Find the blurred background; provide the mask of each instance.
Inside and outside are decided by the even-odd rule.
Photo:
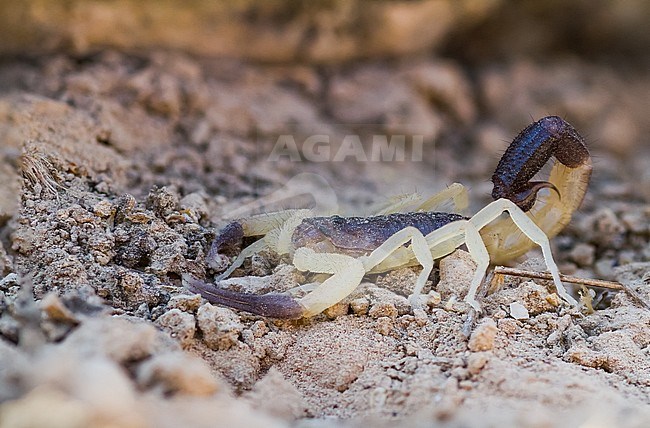
[[[262,3],[248,0],[222,1],[193,0],[189,1],[68,0],[60,1],[33,0],[21,2],[2,1],[0,15],[1,33],[0,52],[6,55],[30,55],[57,52],[66,52],[84,55],[106,48],[117,48],[133,52],[162,48],[176,49],[203,56],[228,56],[266,62],[334,64],[359,59],[436,53],[471,63],[526,57],[545,59],[559,55],[574,55],[615,63],[641,66],[647,59],[650,36],[645,30],[650,18],[650,6],[642,0],[616,1],[561,1],[445,0],[387,1],[375,0],[320,0],[309,2],[286,0],[271,0]]]

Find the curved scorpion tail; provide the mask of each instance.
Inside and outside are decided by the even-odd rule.
[[[492,196],[496,199],[505,198],[512,200],[539,226],[549,238],[558,234],[569,222],[574,212],[579,208],[586,193],[592,170],[591,158],[583,138],[573,126],[558,116],[547,116],[528,126],[515,138],[502,157],[492,178],[494,185]],[[498,220],[485,227],[481,232],[487,247],[500,248],[490,253],[492,263],[498,264],[517,257],[527,252],[534,244],[529,239],[508,240],[507,237],[517,233],[516,226],[508,218]],[[553,156],[556,161],[551,170],[548,181],[530,181]],[[543,188],[553,190],[546,195],[538,196],[537,192]]]
[[[214,285],[196,279],[187,274],[183,276],[183,283],[189,291],[199,294],[211,303],[229,307],[249,312],[261,316],[280,319],[297,319],[303,317],[304,311],[304,307],[295,299],[290,296],[282,294],[272,294],[258,295],[246,293],[241,293],[218,288]]]

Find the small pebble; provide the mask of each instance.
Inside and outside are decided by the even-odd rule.
[[[529,313],[525,306],[524,307],[521,303],[515,302],[514,302],[509,305],[510,316],[515,319],[520,320],[529,319],[530,317]]]
[[[398,316],[398,311],[394,304],[386,302],[380,302],[373,305],[370,309],[368,313],[371,317],[376,318],[388,317],[394,319]]]
[[[92,207],[94,214],[102,218],[106,218],[108,217],[113,213],[114,209],[113,204],[107,201],[103,200],[101,201],[100,201]]]
[[[233,311],[228,308],[219,307],[206,303],[198,309],[196,318],[200,332],[201,331],[204,343],[213,350],[226,350],[237,344],[240,335],[243,329],[239,318]]]
[[[592,265],[594,263],[595,255],[595,247],[592,245],[583,243],[579,243],[570,251],[570,256],[578,265],[583,267]]]
[[[201,305],[202,301],[202,297],[198,294],[191,295],[178,295],[171,297],[166,307],[169,309],[177,308],[184,312],[195,312]]]
[[[368,299],[364,298],[358,298],[350,301],[350,308],[354,314],[359,316],[367,314],[369,309],[370,304]]]
[[[441,302],[441,297],[440,293],[434,290],[432,290],[427,294],[426,299],[427,297],[426,304],[430,307],[434,307],[440,304]]]
[[[385,336],[390,334],[393,329],[394,324],[393,319],[393,318],[386,316],[382,316],[384,317],[379,317],[376,322],[376,328],[379,333]]]
[[[484,352],[476,352],[469,355],[468,359],[467,368],[470,374],[475,375],[479,373],[485,366],[489,360],[488,354]]]
[[[265,322],[261,320],[257,321],[252,325],[250,329],[253,334],[254,338],[259,338],[263,336],[269,332],[269,329]]]
[[[155,322],[155,324],[161,327],[169,333],[171,337],[172,337],[179,341],[182,346],[189,346],[194,339],[194,335],[196,331],[196,321],[194,315],[182,311],[178,309],[172,309],[159,316]]]
[[[498,322],[498,328],[503,332],[508,335],[511,335],[517,332],[518,328],[519,330],[518,323],[514,319],[508,318],[503,318],[505,319],[500,319]]]
[[[50,320],[73,324],[77,324],[79,319],[66,307],[56,293],[50,292],[40,302],[41,307]]]
[[[322,311],[328,318],[333,319],[343,316],[347,315],[349,308],[349,303],[345,302],[339,302]]]
[[[178,393],[196,396],[209,396],[223,387],[215,377],[205,362],[196,357],[180,352],[172,352],[159,354],[145,361],[137,370],[137,381],[140,386],[146,388],[158,387],[164,394],[173,394]]]
[[[498,330],[495,321],[490,318],[485,318],[476,328],[472,333],[467,347],[473,352],[493,350],[496,334]]]

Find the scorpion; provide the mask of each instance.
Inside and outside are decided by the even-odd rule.
[[[368,217],[314,216],[310,209],[294,209],[252,216],[229,223],[214,240],[210,251],[213,255],[242,242],[244,237],[263,237],[241,251],[230,267],[218,277],[217,281],[227,277],[247,258],[265,248],[274,249],[279,255],[289,255],[297,270],[330,275],[304,296],[297,298],[288,293],[251,294],[226,290],[190,277],[183,277],[186,287],[211,302],[271,318],[292,319],[314,316],[350,295],[366,274],[384,272],[408,266],[422,266],[409,299],[414,310],[422,308],[421,293],[437,259],[444,258],[464,243],[477,266],[464,301],[480,313],[481,307],[475,297],[490,265],[501,264],[524,254],[536,245],[540,247],[548,270],[551,274],[558,295],[570,305],[579,305],[562,284],[557,266],[553,258],[549,241],[565,227],[583,200],[592,171],[591,157],[582,137],[574,127],[558,116],[547,116],[529,125],[515,137],[501,158],[492,177],[494,200],[471,217],[450,213],[432,211],[444,200],[451,200],[457,211],[467,205],[467,190],[457,182],[421,204],[412,212],[400,212],[400,201],[387,207],[377,215]],[[530,181],[553,156],[554,161],[547,181]]]

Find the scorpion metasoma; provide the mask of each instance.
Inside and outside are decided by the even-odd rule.
[[[559,296],[571,305],[577,305],[576,300],[564,289],[548,240],[560,232],[580,205],[586,192],[592,169],[591,158],[582,138],[573,126],[558,116],[548,116],[528,125],[511,143],[500,160],[492,178],[494,200],[470,218],[457,214],[432,211],[443,200],[452,200],[457,209],[466,204],[467,196],[464,186],[455,184],[419,205],[414,212],[400,212],[402,205],[397,203],[384,209],[380,215],[366,217],[314,216],[312,211],[304,209],[287,210],[240,219],[226,226],[212,244],[212,254],[240,242],[245,236],[262,237],[242,251],[230,267],[218,279],[225,278],[248,257],[265,248],[274,249],[278,254],[291,256],[297,270],[331,275],[303,297],[296,298],[289,294],[255,294],[234,292],[185,276],[184,281],[189,290],[200,294],[210,302],[269,317],[293,319],[312,316],[337,303],[353,292],[367,273],[379,273],[407,266],[421,265],[423,269],[418,276],[409,299],[415,310],[421,307],[421,292],[433,268],[434,260],[448,255],[464,243],[478,266],[464,301],[480,312],[476,294],[490,264],[500,264],[524,254],[536,244],[540,247]],[[556,158],[547,181],[530,181],[552,157]]]

